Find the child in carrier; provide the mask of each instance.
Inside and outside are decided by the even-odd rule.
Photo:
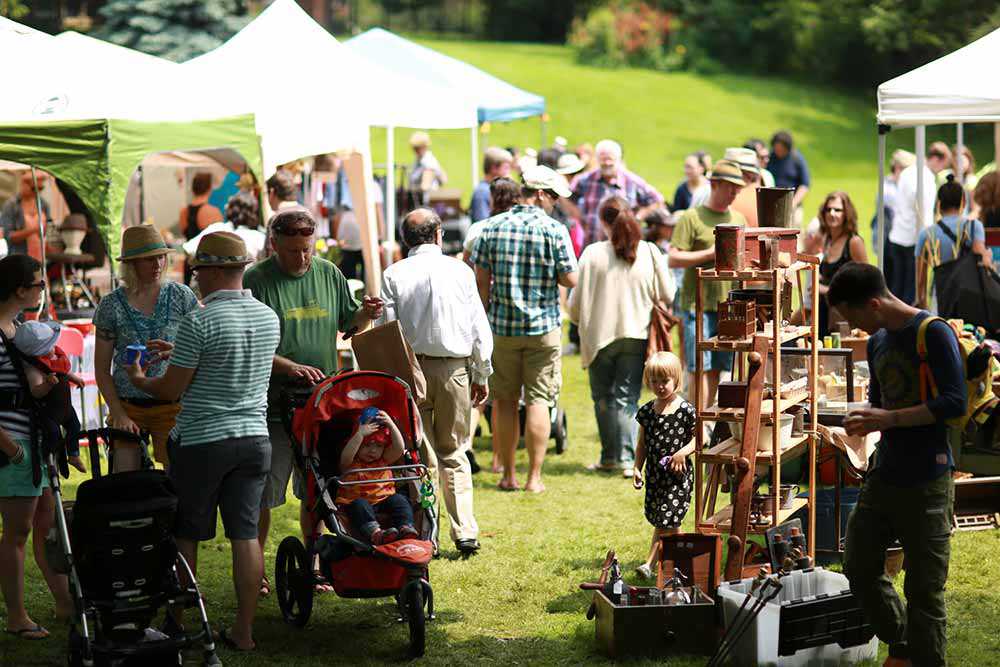
[[[391,470],[371,470],[389,466],[404,454],[404,440],[398,428],[385,411],[370,407],[361,412],[356,430],[343,449],[340,460],[341,477],[344,482],[364,481],[369,483],[340,486],[336,501],[338,505],[344,504],[353,529],[373,545],[382,545],[401,539],[417,537],[411,504],[407,496],[396,493]],[[390,515],[391,527],[383,528],[376,518],[376,510],[387,510]]]
[[[654,576],[654,568],[659,558],[659,540],[661,536],[678,532],[690,505],[693,483],[693,467],[688,458],[695,450],[696,413],[694,407],[680,395],[683,373],[682,364],[677,356],[669,352],[658,352],[650,357],[645,366],[643,379],[648,388],[654,392],[656,398],[639,409],[635,418],[640,424],[633,477],[634,488],[638,490],[644,486],[643,467],[645,463],[645,517],[654,527],[651,547],[647,561],[635,570],[639,575],[648,578]]]
[[[70,383],[80,386],[84,385],[83,380],[71,372],[70,360],[65,353],[57,344],[60,328],[58,324],[49,324],[38,321],[29,321],[17,327],[13,342],[22,359],[26,379],[32,396],[39,405],[39,426],[46,449],[58,451],[64,441],[69,463],[79,471],[86,472],[79,450],[80,422],[72,405]]]

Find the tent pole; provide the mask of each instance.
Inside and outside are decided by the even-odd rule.
[[[477,121],[470,129],[471,135],[471,173],[472,177],[471,181],[470,190],[474,189],[477,183],[478,177],[479,149],[478,142],[479,125]]]
[[[144,176],[143,165],[141,164],[137,167],[138,177],[139,203],[139,214],[140,224],[144,223],[146,219],[144,195]]]
[[[961,166],[961,156],[963,152],[964,144],[964,126],[961,122],[956,124],[956,154],[954,157],[955,164],[954,171],[955,179],[959,184],[964,186],[964,171]]]
[[[386,129],[386,177],[384,209],[386,232],[386,265],[390,264],[394,256],[395,237],[397,224],[394,145],[394,127],[389,125]]]
[[[918,233],[928,225],[928,221],[925,220],[924,197],[924,176],[926,153],[926,127],[922,125],[915,127],[915,146],[917,175],[916,188],[917,209]]]
[[[44,217],[40,191],[37,185],[38,179],[36,169],[32,164],[31,168],[32,186],[35,198],[36,208],[39,223],[40,247],[43,278],[47,277],[46,247],[47,225],[48,221]],[[51,300],[49,281],[44,279],[44,298],[38,309],[37,314],[38,319],[48,319],[48,317],[43,318],[42,315],[46,313]]]
[[[884,260],[886,236],[884,206],[884,193],[886,146],[886,135],[889,130],[887,125],[879,125],[878,144],[878,175],[877,214],[878,237],[875,241],[879,268],[885,271],[885,264]]]
[[[540,148],[543,148],[547,146],[547,129],[548,122],[544,114],[540,116],[541,122],[541,135]]]

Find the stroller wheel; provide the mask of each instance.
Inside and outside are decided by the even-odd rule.
[[[275,585],[279,607],[286,622],[296,627],[304,627],[308,622],[312,610],[314,587],[309,555],[298,537],[290,536],[281,541],[276,558]]]
[[[418,579],[410,582],[406,587],[403,592],[410,637],[409,648],[409,655],[414,658],[423,656],[425,651],[425,626],[426,620],[424,612],[424,598],[422,582]]]
[[[562,408],[558,408],[555,412],[552,424],[551,436],[555,441],[555,450],[557,454],[564,454],[568,437],[568,422],[566,414]]]

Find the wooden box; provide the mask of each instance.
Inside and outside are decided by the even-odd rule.
[[[661,536],[660,541],[660,560],[657,581],[662,588],[666,581],[672,577],[674,569],[678,569],[688,578],[690,583],[699,587],[710,596],[714,596],[721,578],[722,548],[721,535],[713,533],[680,533]]]
[[[620,606],[611,601],[602,591],[595,591],[594,596],[596,611],[595,637],[599,651],[610,658],[616,659],[632,656],[645,656],[661,658],[670,654],[712,655],[717,647],[718,639],[717,620],[714,600],[700,590],[694,603],[682,605],[656,605],[640,604],[628,606]],[[640,589],[640,599],[646,599],[647,590]],[[690,594],[692,589],[684,588]]]
[[[747,382],[731,381],[722,381],[718,387],[718,406],[721,408],[742,408],[746,405],[747,386]]]
[[[723,339],[744,339],[753,335],[757,328],[756,305],[753,301],[726,300],[719,303],[718,308],[718,338]]]
[[[761,258],[761,241],[769,238],[778,239],[778,251],[782,253],[790,253],[791,257],[795,257],[797,249],[798,230],[773,227],[760,227],[756,228],[746,228],[745,237],[746,266],[751,266]]]

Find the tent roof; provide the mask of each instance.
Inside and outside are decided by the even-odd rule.
[[[1000,28],[982,38],[932,62],[882,84],[878,88],[878,123],[896,126],[911,126],[944,123],[971,122],[1000,122],[1000,78],[988,74],[992,63],[1000,63]]]
[[[545,101],[544,97],[524,91],[469,64],[413,42],[380,28],[374,28],[345,42],[347,46],[367,59],[408,79],[461,92],[476,101],[478,122],[512,120],[539,115],[545,113]]]
[[[349,149],[368,152],[368,127],[372,125],[393,125],[430,128],[461,128],[475,125],[475,105],[467,98],[447,90],[428,90],[420,82],[405,79],[369,62],[340,43],[300,8],[294,0],[277,0],[221,47],[181,65],[190,77],[232,82],[227,93],[243,101],[255,112],[268,164],[279,164],[313,154]],[[241,72],[252,76],[259,85],[239,81]]]

